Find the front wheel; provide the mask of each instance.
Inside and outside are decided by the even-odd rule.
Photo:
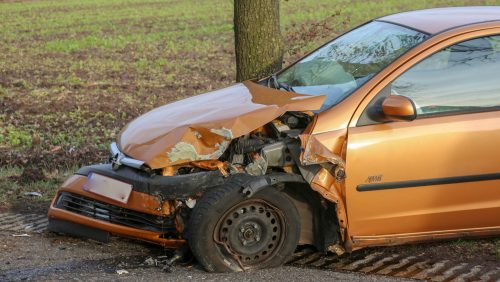
[[[227,183],[226,184],[209,190],[201,199],[192,212],[188,230],[188,242],[195,257],[206,270],[212,272],[225,272],[274,267],[284,264],[289,256],[293,254],[300,236],[300,222],[298,213],[293,203],[282,193],[278,191],[273,187],[267,187],[249,198],[244,195],[238,185]]]

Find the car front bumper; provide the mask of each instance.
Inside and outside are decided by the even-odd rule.
[[[223,176],[217,171],[205,172],[187,175],[166,177],[162,176],[150,176],[138,170],[123,166],[116,170],[112,169],[111,165],[96,165],[83,168],[64,182],[53,199],[48,213],[49,219],[49,230],[74,235],[91,238],[103,241],[111,234],[138,239],[158,244],[167,247],[176,248],[186,244],[182,236],[187,213],[182,211],[183,207],[187,211],[185,200],[195,199],[203,194],[205,190],[223,182]],[[84,186],[87,181],[87,176],[90,172],[99,174],[131,184],[133,189],[127,202],[123,203],[85,190]]]

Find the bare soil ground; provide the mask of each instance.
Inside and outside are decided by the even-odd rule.
[[[152,266],[145,264],[146,259],[168,254],[155,246],[133,241],[115,238],[109,243],[104,244],[93,241],[60,236],[50,233],[46,233],[29,237],[13,237],[10,233],[0,232],[0,281],[55,281],[114,281],[118,280],[133,281],[232,281],[319,281],[327,280],[342,281],[412,281],[407,279],[394,278],[383,276],[370,276],[358,273],[344,273],[297,268],[288,266],[272,269],[242,273],[208,273],[195,263],[177,265],[171,273],[163,272],[160,267]],[[117,274],[119,270],[125,270],[127,273]]]
[[[298,268],[288,266],[269,270],[232,274],[216,274],[206,273],[196,262],[188,260],[176,265],[172,273],[163,272],[160,266],[149,264],[150,259],[156,259],[160,256],[171,255],[172,251],[162,249],[157,246],[133,240],[112,237],[110,243],[104,243],[45,232],[39,234],[31,233],[29,237],[14,237],[15,232],[0,231],[0,280],[7,281],[34,280],[40,281],[53,280],[133,280],[201,280],[214,281],[227,280],[231,281],[235,279],[246,281],[263,280],[267,281],[274,280],[301,281],[315,279],[333,279],[341,281],[410,281],[403,279],[394,279],[390,277],[357,273],[318,270],[312,267]],[[423,256],[430,260],[448,260],[455,265],[466,263],[470,265],[481,265],[485,267],[496,267],[500,264],[498,257],[491,253],[492,248],[490,240],[445,242],[401,247],[392,247],[367,249],[344,255],[355,261],[374,252],[382,252],[388,255],[393,254],[398,254],[402,257]],[[118,270],[127,270],[125,274],[117,274]]]

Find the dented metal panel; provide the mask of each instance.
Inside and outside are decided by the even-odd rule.
[[[342,195],[341,188],[336,181],[334,176],[326,169],[322,167],[315,176],[310,184],[312,189],[319,193],[326,199],[332,202],[337,204],[337,216],[341,230],[345,230],[347,227],[347,215],[345,205],[345,201]],[[344,236],[343,231],[340,235]]]
[[[283,91],[265,87],[249,81],[226,88],[199,95],[157,108],[137,118],[127,125],[121,133],[118,142],[121,150],[127,155],[143,161],[149,166],[154,169],[184,164],[194,161],[209,160],[216,160],[223,154],[232,140],[250,132],[268,123],[288,111],[299,111],[316,110],[320,108],[324,100],[324,96],[312,96]]]
[[[300,136],[302,149],[304,148],[301,158],[301,162],[305,165],[318,164],[328,162],[341,167],[345,167],[345,162],[340,156],[344,142],[345,142],[347,134],[347,130],[345,127],[344,129],[313,135],[304,134]]]

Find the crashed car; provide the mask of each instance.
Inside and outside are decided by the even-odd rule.
[[[280,72],[260,80],[247,81],[219,90],[195,96],[154,109],[130,122],[111,146],[111,163],[82,167],[60,187],[49,209],[50,230],[102,240],[112,234],[144,240],[170,248],[189,247],[196,258],[208,271],[235,271],[278,266],[286,262],[298,245],[314,245],[319,251],[341,253],[371,246],[391,245],[460,237],[500,235],[500,41],[500,7],[460,7],[414,11],[386,16],[366,23],[329,42]]]

